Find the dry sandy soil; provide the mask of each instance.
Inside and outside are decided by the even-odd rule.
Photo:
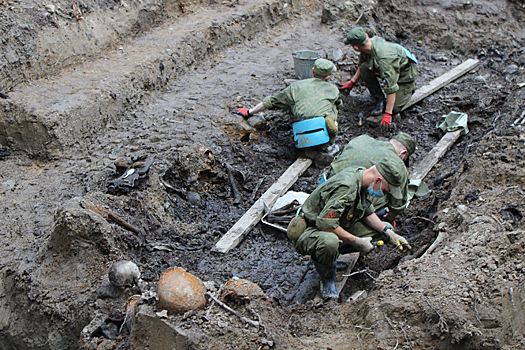
[[[218,1],[58,1],[51,3],[5,0],[0,3],[0,183],[2,223],[0,230],[0,349],[273,349],[521,349],[525,347],[525,234],[523,221],[525,166],[525,122],[514,124],[525,112],[524,1],[415,1]],[[301,153],[291,145],[289,114],[285,111],[267,111],[265,124],[256,130],[232,112],[239,107],[250,107],[286,86],[282,81],[295,78],[292,51],[313,49],[339,65],[331,81],[347,81],[356,70],[357,54],[341,43],[345,33],[358,22],[370,33],[404,45],[418,57],[421,73],[416,86],[421,87],[471,57],[480,61],[476,68],[394,118],[391,130],[385,131],[368,124],[358,125],[359,114],[367,115],[373,105],[363,84],[344,97],[337,142],[342,145],[361,133],[386,140],[401,130],[412,134],[419,146],[411,161],[412,171],[443,136],[435,122],[451,110],[468,114],[470,132],[459,139],[424,179],[432,191],[427,197],[413,201],[396,225],[415,249],[407,256],[386,245],[359,259],[353,271],[367,271],[350,277],[339,301],[313,301],[318,286],[317,277],[307,258],[297,255],[285,235],[259,224],[228,255],[212,251],[216,242]],[[240,314],[261,324],[256,328],[211,302],[202,310],[165,318],[157,316],[156,291],[159,275],[169,267],[182,267],[207,283],[210,293],[219,294],[222,285],[235,276],[257,283],[265,293],[228,299],[227,303]],[[125,259],[137,263],[142,276],[137,286],[118,289],[107,282],[110,264]],[[311,165],[291,189],[311,193],[325,168]],[[134,181],[121,179],[124,159],[152,161]],[[133,225],[132,231],[84,207],[88,203],[99,206]],[[231,168],[242,201],[235,203],[227,165]],[[132,295],[142,295],[131,318],[126,302]],[[439,234],[445,240],[428,250]],[[360,298],[350,298],[357,291],[365,291]]]

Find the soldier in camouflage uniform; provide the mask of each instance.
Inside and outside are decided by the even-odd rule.
[[[338,292],[335,284],[336,262],[341,250],[368,253],[374,248],[371,243],[372,237],[360,237],[352,229],[359,220],[375,230],[376,235],[384,235],[389,238],[392,243],[403,250],[412,249],[403,237],[394,233],[392,229],[378,219],[370,202],[370,196],[376,196],[381,197],[389,193],[397,199],[401,199],[402,195],[399,186],[406,181],[406,169],[390,159],[385,158],[368,168],[347,168],[320,185],[307,199],[302,207],[302,214],[307,224],[306,228],[292,244],[299,254],[310,255],[321,278],[323,297],[338,297]]]
[[[351,90],[361,76],[375,101],[375,108],[371,111],[372,115],[381,115],[384,109],[385,113],[381,121],[381,125],[389,126],[392,116],[400,112],[403,107],[408,103],[415,89],[415,81],[418,76],[419,71],[416,58],[410,52],[400,45],[388,42],[378,37],[369,38],[362,27],[354,27],[343,41],[346,45],[350,44],[355,50],[359,52],[358,69],[353,78],[341,86],[341,89]],[[386,95],[386,108],[384,108],[384,96],[383,91]],[[382,88],[377,78],[381,81]]]
[[[296,122],[322,116],[331,118],[329,122],[327,118],[327,127],[330,137],[330,145],[334,142],[337,130],[337,119],[338,111],[342,106],[342,102],[338,88],[334,84],[328,83],[330,76],[336,69],[335,65],[331,62],[325,59],[316,60],[312,69],[313,74],[313,78],[301,80],[293,83],[285,89],[274,95],[266,98],[252,109],[242,108],[236,110],[245,117],[249,117],[252,115],[267,109],[290,109],[292,113],[292,122]]]
[[[326,178],[330,178],[340,172],[349,167],[363,167],[367,168],[371,166],[381,159],[386,157],[397,163],[409,179],[406,169],[409,164],[409,156],[414,153],[416,146],[414,139],[409,135],[403,132],[399,132],[396,136],[389,141],[379,141],[367,135],[362,135],[353,139],[345,146],[343,150],[334,160],[330,165],[331,169]],[[407,203],[408,181],[404,181],[400,186],[402,195],[402,199],[396,199],[390,194],[381,198],[372,198],[372,203],[376,212],[386,207],[388,208],[388,215],[381,215],[381,219],[390,222],[394,220],[396,215],[400,214],[406,209]],[[355,228],[356,230],[363,231],[360,235],[366,235],[365,231],[371,232],[373,231],[360,223],[360,228]]]

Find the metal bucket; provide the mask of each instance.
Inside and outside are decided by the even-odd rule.
[[[294,66],[296,77],[299,79],[307,79],[313,77],[312,73],[312,69],[316,60],[320,58],[320,54],[316,52],[307,50],[300,50],[302,51],[297,51],[292,54],[294,61]]]

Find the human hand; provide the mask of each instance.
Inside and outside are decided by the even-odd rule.
[[[401,252],[405,253],[410,250],[412,249],[412,248],[404,237],[395,233],[393,230],[389,229],[387,230],[386,230],[385,234],[390,240]]]
[[[385,113],[381,121],[381,126],[385,126],[389,127],[391,123],[392,113],[386,112],[385,110]]]
[[[251,117],[252,115],[249,111],[249,109],[245,108],[239,108],[238,110],[237,108],[237,113],[241,115],[246,118]]]
[[[341,85],[339,88],[341,90],[348,90],[349,93],[355,85],[355,83],[352,79],[346,83]]]
[[[368,253],[374,249],[374,247],[371,242],[372,238],[373,237],[367,237],[363,238],[359,237],[355,237],[355,240],[351,245],[355,248],[360,252],[365,254]]]

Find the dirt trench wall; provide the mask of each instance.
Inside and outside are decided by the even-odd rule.
[[[56,73],[62,69],[95,57],[103,51],[118,44],[127,38],[138,34],[162,22],[169,17],[178,16],[201,6],[208,3],[202,0],[186,1],[182,7],[182,1],[166,0],[115,1],[109,0],[84,1],[78,5],[82,18],[78,19],[71,2],[35,3],[30,0],[26,0],[15,3],[3,8],[4,16],[0,17],[0,90],[8,90],[23,81],[30,81]]]
[[[496,43],[498,46],[513,49],[519,48],[518,41],[524,38],[522,18],[525,14],[525,9],[521,6],[510,1],[503,0],[493,1],[467,1],[461,2],[449,0],[445,1],[405,0],[400,1],[394,0],[366,1],[350,5],[348,1],[334,0],[325,3],[323,19],[328,22],[340,17],[351,23],[367,26],[374,34],[389,38],[405,39],[409,38],[443,50],[452,50],[461,54],[476,53],[486,47],[490,47]]]
[[[145,92],[163,89],[174,79],[214,52],[251,38],[257,33],[288,19],[294,8],[283,2],[274,2],[261,6],[242,16],[231,16],[223,23],[215,23],[203,30],[196,30],[186,35],[180,41],[169,42],[169,38],[154,45],[169,46],[169,50],[165,49],[139,63],[133,67],[125,67],[130,71],[101,84],[97,80],[89,82],[86,75],[86,83],[82,81],[82,75],[90,72],[78,73],[64,81],[57,80],[48,84],[44,81],[38,81],[40,88],[35,89],[29,84],[18,87],[9,100],[0,100],[0,145],[15,151],[23,151],[32,156],[50,158],[58,155],[66,148],[83,148],[109,124],[117,124],[125,111],[139,104]],[[99,62],[91,64],[94,69],[108,69]]]

